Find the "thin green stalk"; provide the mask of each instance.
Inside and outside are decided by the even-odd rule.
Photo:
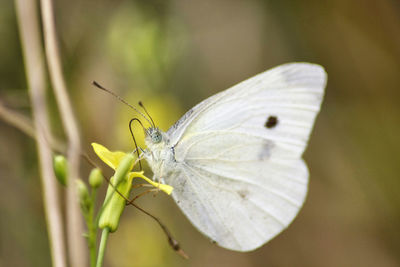
[[[108,237],[110,231],[111,230],[107,227],[103,229],[100,244],[98,254],[97,262],[96,267],[102,267],[105,251],[105,249]]]
[[[90,206],[87,223],[88,229],[88,243],[90,258],[90,265],[91,267],[95,267],[96,265],[96,243],[97,221],[94,220],[94,206],[96,198],[96,194],[97,192],[96,188],[92,188],[91,197],[91,201],[92,205]]]

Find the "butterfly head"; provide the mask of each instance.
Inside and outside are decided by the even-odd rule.
[[[163,135],[161,131],[158,127],[151,127],[147,129],[146,130],[146,141],[149,141],[154,144],[157,144],[163,141]]]
[[[145,143],[147,148],[146,151],[145,156],[154,171],[153,167],[157,164],[153,162],[163,161],[171,156],[167,154],[171,151],[167,147],[169,142],[167,134],[161,130],[157,127],[151,127],[146,129]]]

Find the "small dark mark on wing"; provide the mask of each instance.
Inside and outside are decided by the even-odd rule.
[[[172,146],[171,149],[173,156],[173,161],[176,162],[175,153],[175,148],[174,150],[175,146]]]
[[[271,155],[271,151],[274,147],[274,143],[272,141],[268,141],[266,140],[262,146],[258,154],[258,159],[262,161],[264,160],[268,160],[269,159]]]
[[[181,184],[182,189],[186,184],[187,180],[183,180],[183,181]]]
[[[237,192],[242,199],[246,199],[249,192],[246,190],[238,190]]]
[[[269,116],[265,124],[265,127],[269,129],[274,128],[278,123],[278,118],[275,116]]]

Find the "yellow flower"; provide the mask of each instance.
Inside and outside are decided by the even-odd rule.
[[[108,149],[101,145],[96,143],[92,143],[92,146],[95,152],[99,158],[109,166],[115,170],[119,165],[122,159],[125,157],[126,153],[119,151],[115,151],[113,152],[108,150]],[[169,185],[158,183],[153,181],[147,177],[143,174],[144,172],[142,171],[140,172],[130,172],[129,175],[129,180],[136,178],[141,178],[150,184],[164,192],[168,194],[169,195],[172,193],[173,187]]]

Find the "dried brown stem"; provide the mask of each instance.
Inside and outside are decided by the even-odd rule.
[[[29,136],[33,138],[35,138],[35,130],[33,125],[31,121],[27,118],[21,114],[18,113],[8,108],[0,101],[0,118],[1,118],[6,122],[14,126]]]
[[[69,166],[68,171],[69,179],[66,202],[67,208],[67,221],[68,243],[68,249],[71,265],[75,267],[82,267],[86,266],[88,256],[85,241],[82,235],[83,231],[83,220],[79,212],[78,200],[76,195],[75,182],[79,175],[80,139],[77,124],[74,117],[69,98],[66,85],[63,74],[58,47],[53,9],[53,4],[51,0],[41,0],[42,22],[44,30],[44,37],[46,57],[49,70],[50,78],[59,109],[62,122],[68,141],[68,146],[67,155]]]
[[[34,126],[31,119],[19,113],[18,112],[7,107],[0,101],[0,118],[6,122],[37,141],[35,130]],[[50,136],[46,136],[46,140],[49,144],[52,150],[56,151],[58,153],[64,153],[65,149],[65,145],[61,141]]]
[[[41,178],[46,221],[48,230],[52,262],[54,267],[66,267],[66,261],[64,241],[63,225],[56,185],[56,180],[53,173],[52,162],[52,155],[50,145],[46,140],[46,136],[50,136],[50,129],[48,120],[45,93],[45,74],[38,19],[36,5],[36,1],[15,0],[16,8],[25,66],[30,97],[32,105],[32,109],[34,124],[36,130],[34,134],[37,138],[38,154],[40,166]],[[13,117],[17,120],[21,118]]]

